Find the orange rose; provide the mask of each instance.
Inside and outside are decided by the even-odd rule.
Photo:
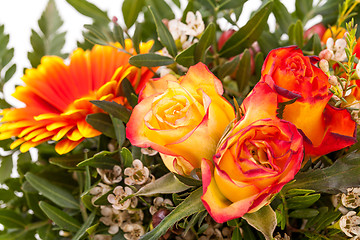
[[[172,75],[168,75],[162,78],[148,82],[140,94],[138,104],[134,109],[130,119],[127,125],[126,134],[131,143],[136,146],[143,147],[151,147],[160,152],[163,160],[170,171],[177,172],[181,174],[188,174],[195,168],[200,168],[202,158],[211,158],[215,151],[216,146],[226,127],[235,117],[233,107],[221,96],[223,92],[222,84],[207,68],[204,64],[200,63],[190,68],[185,76],[178,79]]]
[[[293,179],[300,168],[303,157],[303,140],[301,135],[293,124],[275,117],[277,108],[277,94],[265,83],[258,83],[250,94],[244,101],[242,107],[246,113],[224,137],[218,146],[216,153],[213,158],[214,164],[203,158],[202,167],[203,193],[202,200],[206,208],[215,221],[221,223],[236,218],[242,217],[245,213],[254,212],[270,202],[271,198],[288,182]]]
[[[305,152],[307,156],[320,156],[343,148],[351,145],[356,142],[355,134],[356,128],[356,123],[351,119],[351,115],[347,110],[335,108],[328,104],[332,95],[329,91],[328,77],[322,70],[313,65],[312,61],[316,63],[316,59],[304,56],[301,50],[294,46],[273,50],[269,53],[263,65],[261,82],[267,82],[278,94],[278,102],[281,103],[296,99],[295,103],[290,104],[286,106],[283,112],[283,119],[291,122],[305,134]]]

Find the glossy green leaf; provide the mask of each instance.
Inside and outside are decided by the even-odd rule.
[[[346,188],[358,186],[360,185],[360,179],[353,176],[360,176],[360,153],[352,152],[336,160],[333,165],[325,168],[319,169],[310,170],[306,172],[299,172],[295,177],[295,181],[288,184],[284,187],[282,191],[286,192],[291,189],[311,189],[320,192],[335,194],[341,192],[339,191],[346,192]]]
[[[76,233],[72,239],[73,240],[79,240],[85,236],[86,234],[87,236],[87,232],[86,230],[90,227],[94,220],[96,215],[96,211],[93,211],[88,217],[81,227],[80,228]]]
[[[176,193],[184,191],[190,188],[190,186],[188,186],[183,183],[176,178],[173,173],[169,173],[157,179],[153,182],[146,185],[139,189],[134,195],[135,196],[151,196],[157,194],[165,194]]]
[[[268,205],[263,207],[259,210],[253,213],[248,213],[243,216],[243,217],[247,222],[249,224],[253,227],[259,231],[265,236],[266,240],[272,240],[273,238],[273,233],[275,229],[277,224],[276,215],[272,208]]]
[[[119,119],[126,123],[127,123],[130,117],[131,113],[131,111],[122,105],[117,103],[113,101],[106,101],[94,100],[89,102],[100,108],[106,112],[110,114],[114,117]]]
[[[322,49],[321,42],[321,41],[318,35],[316,34],[314,34],[312,38],[313,38],[313,49],[314,55],[318,56]]]
[[[92,127],[101,132],[108,137],[116,139],[115,131],[113,126],[112,123],[111,119],[109,115],[104,113],[93,113],[95,114],[90,114],[86,116],[86,122],[90,124]]]
[[[297,0],[295,1],[296,15],[297,15],[299,19],[303,20],[310,11],[311,13],[311,11],[313,7],[313,0]]]
[[[124,94],[121,96],[125,96],[129,102],[132,107],[134,107],[136,106],[138,102],[138,98],[132,85],[128,79],[126,78],[122,80],[121,87],[121,94]]]
[[[303,24],[302,24],[301,20],[298,20],[295,25],[294,30],[295,41],[296,45],[300,47],[301,48],[303,47],[304,41],[303,32],[304,32],[303,28]]]
[[[219,4],[219,10],[231,9],[235,9],[242,8],[245,2],[247,2],[247,0],[222,0]]]
[[[79,208],[79,204],[75,199],[72,194],[62,188],[59,187],[51,183],[47,180],[43,178],[37,176],[32,173],[28,172],[25,176],[26,180],[38,191],[45,197],[49,199],[59,206],[66,208],[77,209]]]
[[[243,54],[240,60],[236,74],[236,80],[238,87],[239,92],[244,92],[244,90],[246,90],[249,85],[249,82],[251,74],[251,55],[249,50],[247,49],[246,49]]]
[[[4,227],[11,229],[21,229],[25,228],[26,225],[24,221],[24,217],[23,219],[20,214],[12,210],[8,209],[0,209],[0,224],[4,225]]]
[[[249,47],[253,42],[257,40],[267,25],[267,21],[268,17],[272,9],[273,3],[274,2],[270,1],[261,8],[246,24],[246,25],[241,28],[235,33],[226,41],[219,54],[223,57],[229,57],[234,56],[242,52],[245,48]]]
[[[52,229],[52,225],[50,224],[48,224],[44,226],[37,229],[37,233],[38,233],[41,240],[55,240],[56,238],[56,236],[53,230]]]
[[[15,196],[14,191],[1,188],[0,191],[0,201],[4,202],[2,203],[6,203],[8,202],[12,199],[16,197],[16,194]]]
[[[201,36],[197,45],[196,44],[194,59],[195,59],[195,63],[200,62],[205,62],[205,55],[206,51],[211,45],[215,40],[216,34],[215,36],[216,27],[214,23],[210,23],[205,30]]]
[[[297,209],[299,210],[295,210],[289,213],[289,217],[293,218],[306,219],[314,217],[318,215],[319,213],[319,211],[315,209]]]
[[[83,161],[78,164],[79,167],[89,166],[97,168],[108,169],[113,169],[114,164],[115,165],[119,165],[121,163],[120,162],[112,157],[115,155],[117,155],[117,152],[101,151],[103,152],[96,153],[94,156]]]
[[[153,12],[158,16],[162,19],[166,19],[170,20],[175,18],[175,16],[172,9],[170,7],[164,0],[147,0],[147,5],[151,6]]]
[[[78,154],[74,155],[57,157],[51,157],[49,160],[50,163],[66,169],[79,169],[77,166],[77,164],[84,160],[84,154]]]
[[[132,56],[129,60],[129,63],[134,66],[139,67],[144,67],[142,66],[149,67],[166,66],[171,64],[175,62],[174,61],[172,58],[153,53],[147,53],[143,54],[140,54]]]
[[[151,7],[149,5],[149,10],[151,13],[155,22],[157,30],[158,36],[160,38],[160,42],[165,46],[171,56],[175,57],[177,54],[177,50],[175,42],[171,34],[167,28],[164,24],[159,16],[155,14]]]
[[[287,33],[289,27],[293,21],[291,16],[286,7],[282,4],[280,0],[274,0],[274,3],[273,12],[278,23],[281,29],[284,33]]]
[[[191,193],[186,199],[166,216],[153,230],[142,236],[141,240],[156,240],[160,238],[167,230],[177,222],[183,218],[191,215],[198,212],[205,210],[205,208],[201,200],[202,189],[201,187]]]
[[[237,56],[232,59],[219,66],[218,75],[219,79],[223,79],[223,78],[232,74],[237,68],[239,64],[240,58],[241,57]]]
[[[185,67],[189,67],[195,64],[194,56],[196,47],[198,43],[195,43],[190,46],[190,47],[186,49],[181,52],[176,56],[175,61],[179,64]]]
[[[124,32],[123,30],[118,23],[114,23],[113,30],[113,34],[115,41],[120,43],[123,48],[125,48],[125,43]]]
[[[47,203],[43,201],[42,200],[39,204],[39,205],[42,210],[48,217],[50,219],[57,225],[61,228],[65,230],[76,232],[80,229],[81,225],[78,220],[77,220],[66,213],[62,210]]]
[[[114,128],[116,137],[119,147],[120,147],[124,144],[126,137],[126,131],[124,123],[119,119],[112,116],[114,115],[110,115],[111,119],[113,123]]]
[[[65,0],[80,13],[86,16],[94,19],[100,22],[106,22],[104,23],[110,22],[110,20],[106,13],[98,8],[97,6],[85,0]]]
[[[0,183],[5,183],[3,182],[9,178],[10,178],[11,173],[13,168],[13,164],[12,155],[7,156],[1,157],[0,174]]]
[[[203,183],[199,180],[195,179],[191,177],[183,176],[179,174],[175,173],[173,173],[177,179],[183,183],[188,186],[201,186],[202,184]]]
[[[145,1],[143,0],[124,0],[122,7],[122,11],[124,19],[125,24],[127,28],[130,28],[135,22],[138,16],[142,9],[145,5]]]
[[[287,200],[287,207],[290,209],[302,209],[307,208],[314,204],[320,197],[322,195],[318,194],[310,194],[312,195],[299,196],[295,196]]]
[[[123,147],[120,152],[121,158],[124,168],[130,167],[132,166],[133,158],[132,153],[125,147]]]

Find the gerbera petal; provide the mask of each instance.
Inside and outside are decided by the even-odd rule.
[[[100,132],[95,129],[89,124],[87,123],[85,119],[83,120],[78,122],[77,125],[79,131],[82,136],[86,138],[91,138],[97,136],[101,134],[101,132]]]
[[[84,140],[83,138],[77,141],[72,141],[68,139],[65,139],[61,141],[56,144],[55,149],[58,154],[64,154],[70,152],[72,150]]]

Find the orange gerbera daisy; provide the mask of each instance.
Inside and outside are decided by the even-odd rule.
[[[46,56],[41,59],[41,63],[37,68],[27,69],[22,79],[26,85],[17,87],[13,96],[25,104],[25,108],[11,108],[3,110],[0,129],[0,141],[15,136],[19,138],[9,146],[13,149],[20,145],[20,152],[27,152],[30,148],[50,140],[59,141],[56,145],[55,149],[60,155],[69,152],[85,139],[97,136],[101,134],[85,121],[86,115],[102,111],[88,101],[95,100],[102,100],[113,101],[124,104],[124,97],[119,94],[119,85],[126,76],[138,93],[145,82],[153,76],[153,72],[146,68],[139,69],[132,66],[128,63],[131,54],[135,54],[131,40],[127,38],[125,52],[109,46],[95,45],[92,50],[86,50],[78,49],[73,52],[70,58],[70,62],[67,66],[62,59],[56,56]],[[140,53],[147,53],[153,45],[153,40],[140,45]],[[121,48],[120,44],[115,43],[116,47]]]

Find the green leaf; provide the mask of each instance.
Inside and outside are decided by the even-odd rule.
[[[40,239],[45,240],[55,240],[56,238],[56,237],[53,230],[52,229],[52,225],[50,224],[48,224],[44,226],[37,229],[37,233],[39,234]]]
[[[14,191],[9,190],[1,188],[0,191],[0,201],[4,202],[2,203],[6,203],[8,202],[14,198],[16,198],[16,194],[15,196]]]
[[[92,100],[94,101],[90,101],[91,103],[100,108],[106,112],[110,114],[114,117],[119,119],[126,123],[127,123],[130,117],[131,113],[131,111],[122,105],[117,103],[113,101],[112,102],[108,101]]]
[[[195,43],[190,46],[190,47],[186,49],[181,52],[176,56],[175,61],[179,64],[185,67],[189,67],[195,64],[194,56],[196,47],[198,43]]]
[[[116,139],[115,131],[113,126],[112,123],[111,119],[109,115],[104,113],[93,113],[95,114],[90,114],[86,116],[86,122],[90,124],[92,127],[101,132],[108,137]]]
[[[62,26],[63,22],[56,7],[55,1],[53,0],[49,0],[45,10],[42,15],[38,22],[39,27],[43,33],[46,38],[49,38],[53,34]]]
[[[88,217],[84,223],[81,227],[76,233],[72,239],[73,240],[80,240],[83,236],[87,234],[86,230],[90,227],[93,222],[96,215],[96,211],[93,211]]]
[[[203,183],[199,180],[189,177],[183,176],[179,174],[175,173],[173,173],[178,180],[179,180],[183,183],[188,186],[201,186],[202,184]]]
[[[135,22],[138,16],[142,9],[145,5],[145,1],[143,0],[124,0],[122,7],[122,11],[124,19],[125,24],[127,28],[130,28]]]
[[[57,225],[62,229],[74,232],[78,231],[80,229],[81,225],[77,220],[66,213],[62,210],[47,203],[43,201],[42,200],[39,204],[39,205],[43,212]]]
[[[115,41],[120,43],[123,48],[125,49],[125,43],[124,32],[123,30],[118,23],[114,23],[113,32],[113,34]]]
[[[196,44],[194,59],[195,59],[195,63],[200,62],[204,62],[205,60],[205,55],[206,51],[211,45],[215,40],[216,34],[215,36],[216,27],[214,23],[210,23],[205,30],[201,36],[197,45]]]
[[[77,10],[77,11],[86,16],[94,19],[100,22],[108,23],[110,20],[106,13],[98,8],[97,6],[85,0],[66,0],[69,4]]]
[[[297,20],[296,25],[295,23],[294,31],[295,41],[296,45],[300,47],[301,48],[303,47],[304,41],[303,32],[304,32],[303,28],[303,24],[302,24],[301,20]]]
[[[112,116],[114,115],[110,115],[111,119],[113,123],[114,128],[119,148],[120,147],[124,144],[126,137],[126,131],[124,123],[119,119]]]
[[[318,215],[319,213],[319,211],[315,209],[300,209],[292,211],[289,215],[289,217],[293,218],[306,219],[314,217]]]
[[[222,79],[227,76],[231,75],[236,70],[238,66],[240,61],[240,57],[238,56],[237,56],[232,59],[228,61],[221,65],[220,66],[218,72],[218,76],[221,80]]]
[[[300,196],[296,196],[291,198],[287,200],[287,205],[289,209],[302,209],[307,208],[314,204],[320,197],[322,195],[318,194],[310,194],[312,195]]]
[[[125,96],[129,102],[132,107],[135,107],[137,105],[138,101],[138,97],[137,97],[133,87],[129,80],[126,77],[121,83],[121,92],[122,96]]]
[[[268,205],[263,207],[259,210],[253,213],[248,213],[243,216],[243,217],[247,222],[249,224],[256,229],[261,232],[265,236],[266,240],[270,240],[273,239],[273,233],[275,229],[277,224],[276,215],[272,208]]]
[[[333,165],[325,168],[320,169],[310,170],[306,172],[299,172],[295,177],[296,181],[285,185],[282,191],[285,192],[289,191],[291,189],[311,189],[320,192],[334,194],[341,192],[346,192],[346,188],[358,186],[360,185],[360,178],[355,176],[360,176],[360,153],[352,152],[336,160]]]
[[[151,6],[152,9],[155,15],[156,14],[161,19],[166,19],[170,20],[175,18],[175,16],[172,9],[170,7],[164,0],[147,0],[147,5]]]
[[[157,54],[153,53],[146,53],[144,54],[140,54],[130,57],[129,62],[132,65],[137,67],[141,67],[146,66],[144,67],[149,67],[166,66],[171,64],[175,61],[171,58]]]
[[[149,10],[151,13],[155,22],[158,35],[159,39],[160,37],[160,42],[165,46],[171,56],[175,57],[177,54],[177,50],[175,42],[171,34],[167,28],[162,21],[160,17],[156,14],[154,12],[150,6],[149,5]]]
[[[118,165],[121,163],[120,162],[112,157],[118,153],[116,152],[103,151],[96,154],[92,157],[85,160],[79,163],[77,166],[81,167],[85,166],[89,166],[97,168],[108,169],[113,169],[114,165]]]
[[[318,34],[315,34],[312,36],[313,40],[313,47],[314,55],[318,56],[322,49],[321,42],[320,38],[319,38]]]
[[[79,169],[77,166],[77,164],[84,160],[84,154],[78,154],[74,155],[66,156],[55,157],[51,157],[49,160],[50,163],[66,169]]]
[[[43,178],[37,176],[32,173],[28,172],[25,176],[26,180],[38,191],[45,197],[49,199],[59,206],[72,209],[79,209],[79,204],[75,199],[72,194],[65,190],[55,185],[54,185],[47,180]]]
[[[120,152],[121,158],[124,168],[130,167],[132,166],[133,158],[132,153],[125,147],[123,147]]]
[[[295,11],[297,15],[300,20],[303,20],[308,13],[311,12],[311,11],[313,7],[313,0],[296,0],[295,3],[296,11]]]
[[[22,229],[26,227],[24,220],[19,213],[16,212],[12,210],[6,209],[0,209],[0,223],[5,227],[11,229]]]
[[[287,33],[289,27],[293,21],[293,20],[290,14],[287,9],[280,1],[281,0],[274,0],[274,3],[273,12],[278,23],[281,29],[284,33]]]
[[[222,0],[219,4],[220,7],[219,10],[232,9],[242,8],[244,4],[247,0]]]
[[[13,64],[6,72],[4,78],[4,82],[6,82],[11,79],[11,78],[14,74],[16,71],[16,64]]]
[[[273,2],[271,1],[266,4],[248,21],[246,25],[241,28],[236,32],[226,41],[219,54],[223,57],[229,57],[234,56],[242,52],[245,48],[250,47],[252,43],[258,39],[263,31],[267,25],[267,21],[268,17],[272,10]]]
[[[251,55],[249,50],[247,49],[245,49],[245,50],[242,57],[241,57],[236,74],[236,80],[238,87],[238,89],[240,93],[244,92],[247,88],[248,87],[251,74]]]
[[[303,195],[310,194],[315,192],[314,190],[304,189],[291,189],[286,193],[286,197],[290,197],[288,198],[299,195]]]
[[[198,212],[205,210],[205,208],[201,200],[202,189],[201,187],[191,193],[184,201],[168,214],[153,230],[142,236],[141,240],[156,240],[160,238],[167,230],[177,222],[183,218],[191,215]]]
[[[135,196],[151,196],[157,194],[165,194],[176,193],[184,191],[190,188],[191,187],[184,184],[177,179],[174,174],[170,173],[167,174],[157,179],[153,182],[146,185],[139,189],[134,195]]]
[[[4,183],[5,179],[6,180],[11,177],[10,176],[12,171],[13,165],[12,155],[8,155],[10,156],[1,157],[0,175],[0,183]]]

